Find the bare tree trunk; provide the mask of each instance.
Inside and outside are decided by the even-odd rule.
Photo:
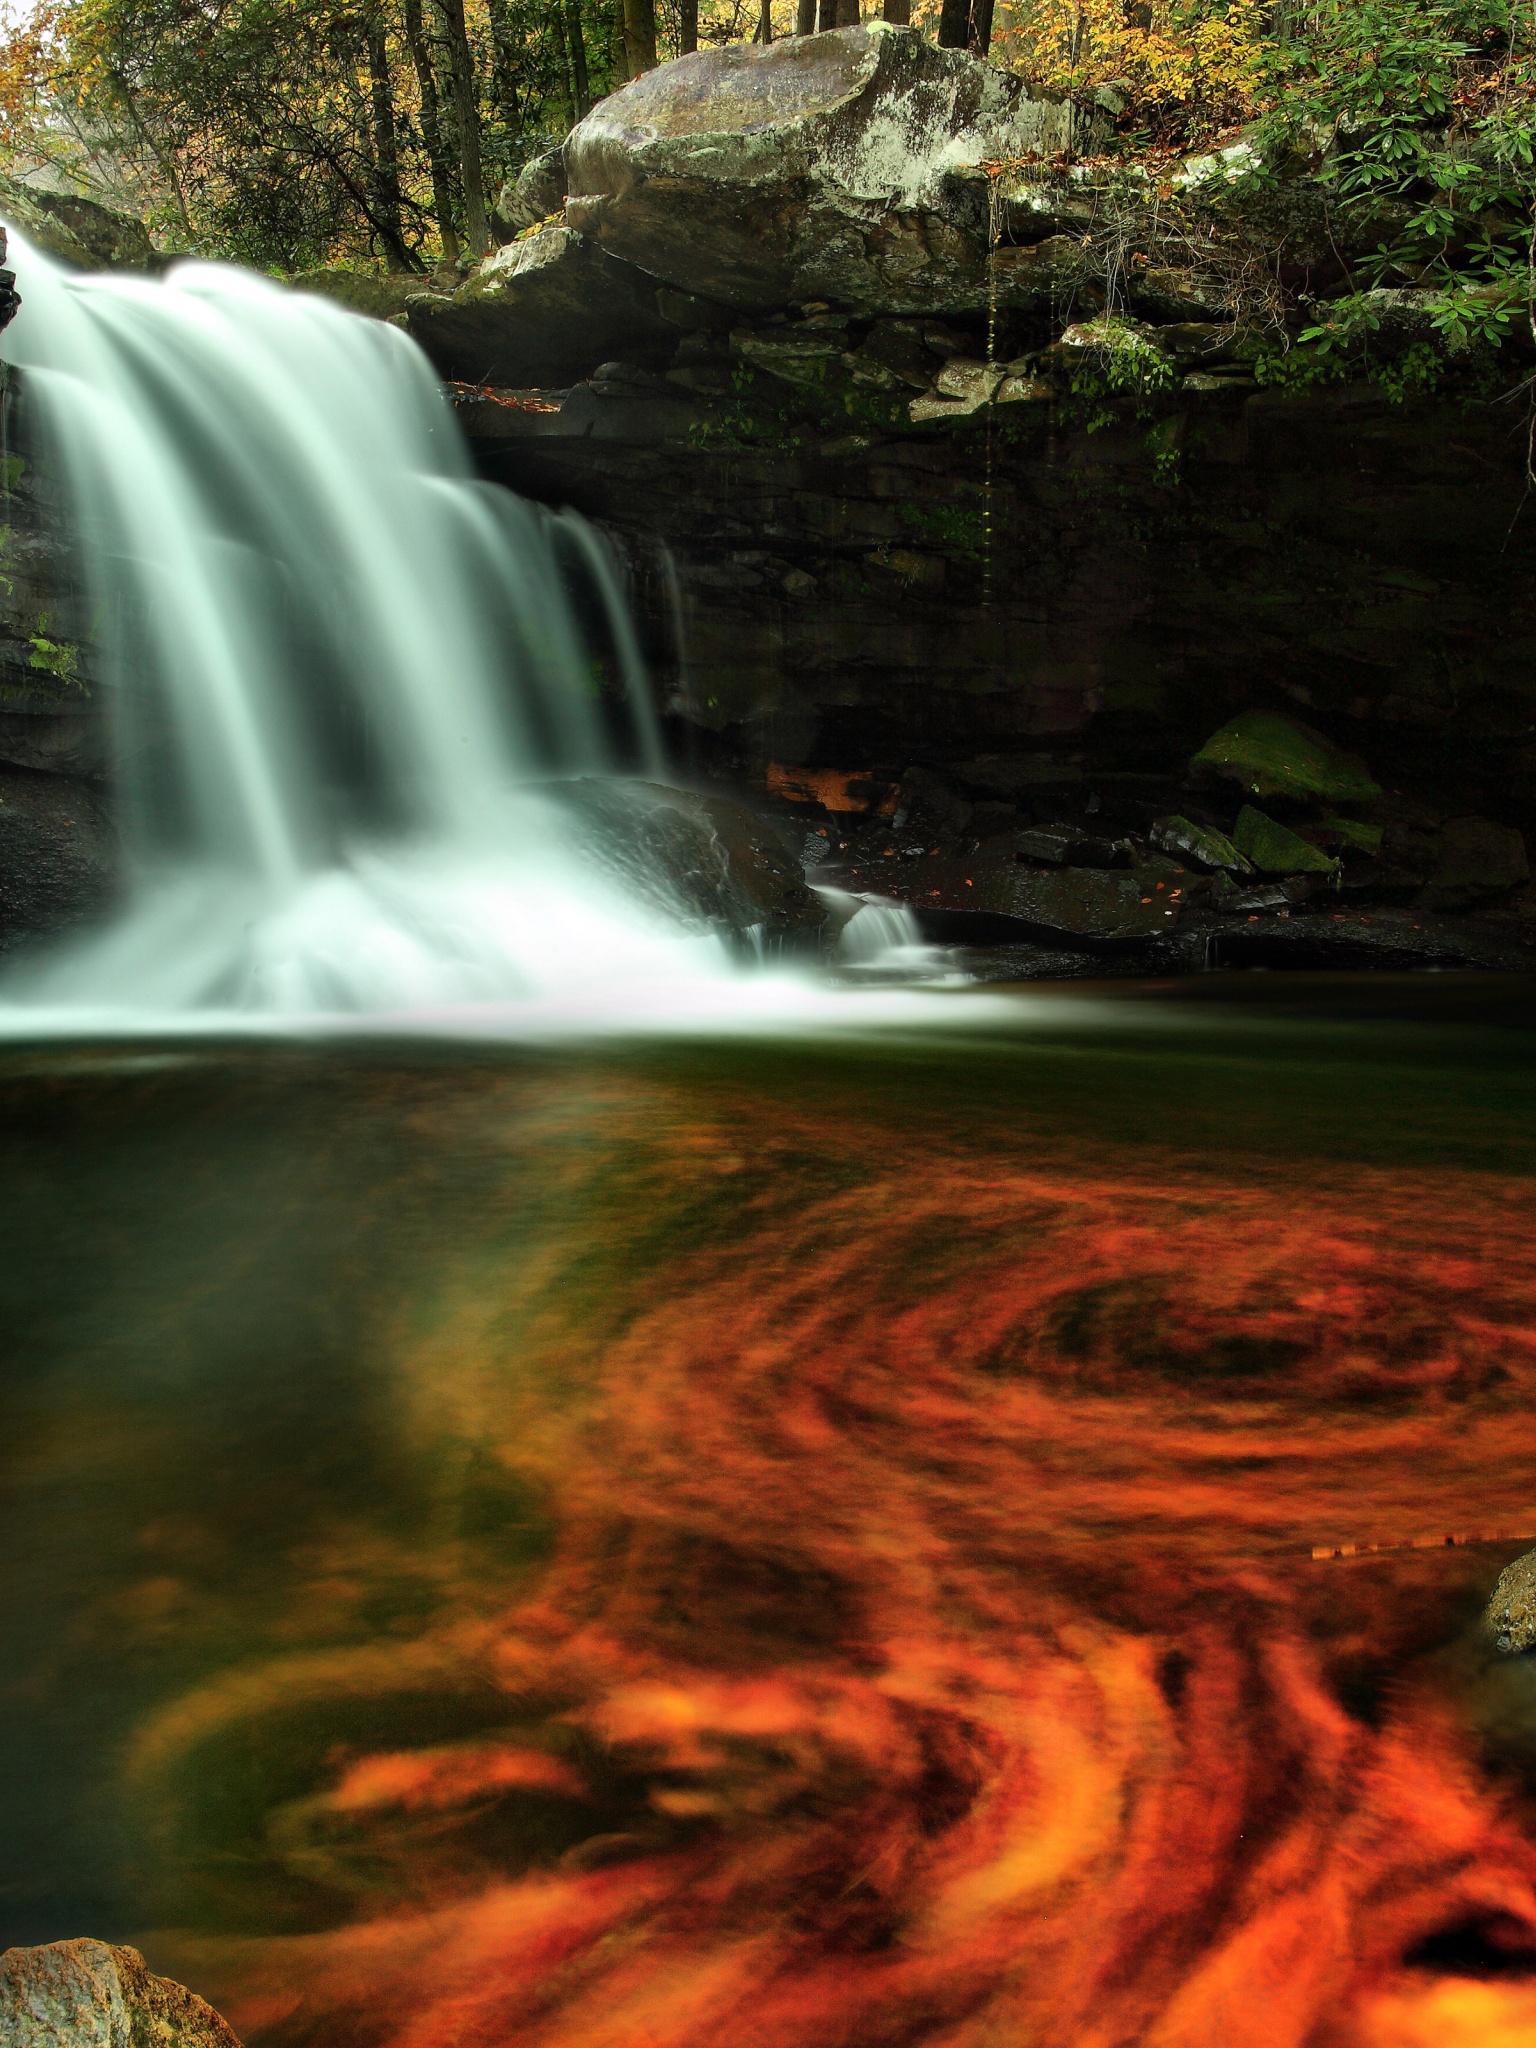
[[[557,104],[561,125],[566,128],[573,125],[575,99],[564,14],[558,0],[550,14],[550,29],[560,81],[560,94]]]
[[[487,12],[492,44],[492,101],[502,122],[514,134],[520,125],[520,112],[516,85],[517,63],[512,26],[508,18],[507,0],[487,0]]]
[[[625,40],[630,76],[634,78],[655,67],[657,62],[655,7],[654,0],[623,0]]]
[[[435,0],[447,32],[468,241],[471,253],[478,259],[488,253],[491,244],[485,199],[473,60],[468,38],[463,0]]]
[[[968,46],[972,53],[984,59],[988,56],[993,24],[994,0],[970,0]]]
[[[838,0],[817,0],[816,32],[824,32],[835,28],[838,24]]]
[[[881,18],[888,24],[903,26],[909,26],[911,21],[911,0],[882,0]]]
[[[966,49],[970,41],[970,0],[942,0],[938,37],[940,47]]]
[[[367,16],[366,39],[375,193],[374,211],[377,230],[389,261],[398,269],[412,271],[421,267],[405,243],[402,215],[403,199],[399,171],[398,136],[384,27],[376,10]]]
[[[860,25],[861,17],[861,7],[860,0],[837,0],[836,17],[836,26],[841,27]]]
[[[629,62],[625,13],[625,0],[614,0],[615,48],[614,80],[618,85],[628,81],[633,75]]]
[[[679,0],[678,10],[679,26],[679,55],[696,52],[698,46],[698,0]]]
[[[796,22],[795,33],[800,36],[815,33],[817,24],[816,19],[817,10],[816,0],[797,0]]]
[[[771,0],[760,0],[759,20],[754,40],[766,46],[773,42],[773,28],[771,10]]]
[[[566,0],[566,19],[574,97],[574,111],[576,121],[583,119],[591,107],[591,97],[584,31],[579,0]]]
[[[442,133],[437,79],[423,27],[420,0],[404,0],[404,22],[406,39],[416,74],[420,104],[420,123],[433,186],[433,211],[438,227],[444,260],[451,265],[458,261],[459,247],[455,218],[452,164]]]

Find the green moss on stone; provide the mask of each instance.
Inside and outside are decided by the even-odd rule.
[[[1337,842],[1374,855],[1380,853],[1383,837],[1383,828],[1361,821],[1330,815],[1323,822],[1322,831],[1333,837]]]
[[[1245,789],[1260,797],[1279,796],[1347,803],[1372,801],[1383,793],[1361,763],[1315,732],[1272,712],[1252,711],[1241,714],[1213,735],[1193,758],[1193,765],[1209,767],[1240,782]]]
[[[1335,874],[1338,870],[1338,861],[1254,807],[1245,805],[1239,813],[1232,836],[1232,842],[1255,866],[1266,872],[1282,874],[1311,873]]]

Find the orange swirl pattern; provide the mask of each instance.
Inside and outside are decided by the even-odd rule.
[[[544,1488],[557,1513],[557,1551],[528,1596],[460,1648],[522,1732],[341,1761],[319,1801],[332,1844],[410,1840],[420,1882],[343,1929],[244,1943],[162,1942],[262,2048],[1215,2048],[1507,2048],[1536,2041],[1536,1690],[1482,1649],[1472,1624],[1514,1542],[1319,1560],[1314,1551],[1531,1522],[1536,1400],[1536,1194],[1526,1180],[1463,1172],[1304,1167],[1277,1181],[1143,1160],[1125,1173],[935,1147],[827,1122],[774,1135],[857,1167],[796,1205],[746,1198],[730,1230],[691,1246],[599,1343],[551,1268],[537,1310],[499,1324],[482,1269],[401,1370],[408,1401],[473,1418],[507,1468]],[[551,1862],[500,1876],[453,1846],[512,1786],[591,1806],[594,1833]],[[665,1170],[729,1185],[753,1161],[751,1103],[713,1121],[678,1110]]]

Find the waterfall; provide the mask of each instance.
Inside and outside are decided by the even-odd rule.
[[[584,857],[578,826],[540,781],[659,765],[655,722],[627,609],[602,541],[574,515],[552,515],[478,481],[431,366],[403,333],[225,266],[185,262],[162,281],[67,274],[12,236],[22,309],[0,341],[0,354],[24,370],[27,404],[63,484],[79,544],[95,664],[116,731],[117,800],[126,842],[128,897],[112,924],[8,976],[11,1001],[168,1011],[355,1012],[518,1000],[624,980],[724,975],[724,952]],[[599,622],[604,678],[570,592],[579,585]],[[612,704],[629,705],[616,736]]]

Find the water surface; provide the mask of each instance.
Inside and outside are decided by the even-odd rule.
[[[1499,1569],[1536,1540],[1536,1087],[1529,987],[1445,978],[1332,985],[1216,977],[1175,999],[1146,989],[865,1044],[779,1040],[551,1049],[413,1043],[13,1047],[3,1054],[3,1688],[0,1697],[0,1940],[124,1937],[220,2003],[251,2044],[634,2044],[977,2048],[996,2043],[1486,2044],[1536,2039],[1536,1660],[1491,1659],[1474,1625]]]

